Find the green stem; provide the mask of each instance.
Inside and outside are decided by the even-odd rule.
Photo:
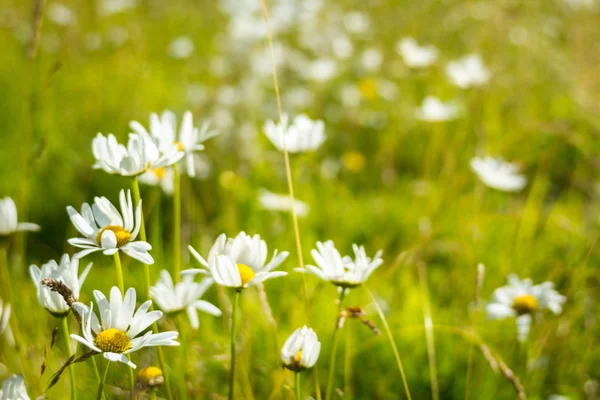
[[[235,368],[236,350],[237,312],[238,307],[239,303],[239,299],[241,291],[240,290],[236,290],[234,297],[232,312],[231,345],[231,359],[230,372],[229,393],[228,400],[234,400],[235,375]]]
[[[156,400],[157,398],[156,392],[157,391],[153,390],[150,392],[150,396],[151,400]]]
[[[181,263],[181,188],[179,171],[177,165],[173,166],[174,182],[173,205],[173,242],[174,264],[174,278],[176,283],[180,281]]]
[[[188,344],[187,340],[186,321],[186,312],[182,312],[177,315],[178,328],[180,343],[179,350],[181,366],[183,371],[180,375],[180,379],[179,383],[180,389],[180,398],[183,400],[187,400],[186,377],[188,369],[188,365],[187,361],[188,359],[187,354]]]
[[[300,372],[295,372],[295,386],[296,400],[300,400],[302,399],[301,395],[300,376]]]
[[[100,381],[96,398],[96,400],[99,400],[103,398],[104,394],[104,388],[105,382],[108,372],[111,363],[112,362],[107,360],[106,363],[106,367],[102,378]]]
[[[123,296],[125,295],[124,285],[124,281],[119,251],[118,251],[114,253],[114,260],[117,278],[117,284]]]
[[[68,323],[67,317],[62,317],[63,333],[69,359],[72,355],[71,342]],[[69,367],[70,380],[71,390],[71,399],[76,400],[77,398],[75,384],[75,376],[74,365],[71,364]]]
[[[341,313],[343,305],[343,300],[345,295],[346,289],[342,288],[340,295],[338,308],[338,312],[336,316],[336,322],[335,329],[333,334],[332,345],[330,356],[329,369],[328,380],[325,399],[328,400],[330,399],[332,394],[334,377],[335,375],[336,351],[338,339],[338,333],[339,329],[338,322],[339,314]]]
[[[95,376],[99,383],[100,382],[101,382],[100,372],[94,356],[92,356],[91,359],[94,369]],[[105,398],[104,394],[102,394],[102,399],[104,400]]]

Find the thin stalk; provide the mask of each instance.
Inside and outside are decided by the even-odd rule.
[[[117,279],[117,284],[123,296],[125,294],[124,285],[124,281],[121,262],[120,258],[119,251],[118,251],[114,253],[114,260]]]
[[[364,283],[363,285],[365,289],[371,298],[372,302],[375,306],[384,326],[387,335],[393,350],[396,360],[398,368],[400,372],[404,387],[407,398],[411,400],[412,398],[409,390],[407,381],[399,353],[396,346],[394,339],[384,314],[372,293]]]
[[[183,400],[187,400],[186,377],[188,369],[188,364],[187,362],[188,358],[187,354],[188,344],[186,318],[186,313],[181,312],[177,316],[177,326],[179,333],[180,344],[179,349],[180,360],[183,371],[180,375],[180,379],[179,383],[180,389],[180,398]]]
[[[439,400],[439,387],[437,378],[437,374],[434,337],[432,320],[426,274],[425,264],[419,264],[418,269],[422,300],[423,304],[424,320],[429,367],[432,396],[432,400]]]
[[[177,165],[173,166],[174,182],[173,205],[173,249],[174,259],[173,263],[174,269],[174,278],[176,283],[180,281],[181,263],[181,193],[180,174]]]
[[[67,354],[69,358],[72,356],[72,352],[70,340],[70,334],[69,330],[68,321],[66,317],[62,317],[63,332],[65,343],[67,350]],[[71,392],[71,399],[76,400],[77,398],[75,384],[75,375],[74,366],[72,363],[69,367],[70,380]]]
[[[153,390],[150,392],[150,396],[151,400],[156,400],[157,398],[156,392],[157,391]]]
[[[90,357],[90,358],[92,362],[94,369],[95,376],[99,383],[100,381],[101,383],[101,378],[100,373],[96,360],[94,356]],[[105,399],[105,395],[103,394],[102,393],[102,398],[103,400]]]
[[[96,398],[96,400],[99,400],[103,398],[104,394],[104,388],[105,382],[108,372],[111,363],[112,362],[107,360],[105,370],[101,380],[100,381]]]
[[[301,393],[300,376],[300,372],[295,372],[295,388],[296,400],[301,400],[302,398]]]
[[[234,400],[235,376],[235,366],[236,352],[237,316],[237,312],[239,305],[240,290],[236,290],[234,296],[234,300],[232,306],[232,317],[231,330],[231,353],[230,374],[229,391],[228,400]]]
[[[337,318],[339,318],[339,314],[341,313],[343,305],[343,300],[345,295],[346,289],[342,288],[340,295],[338,309],[336,316],[336,323],[333,335],[332,342],[332,346],[330,355],[329,368],[328,380],[325,399],[330,400],[333,388],[333,383],[335,374],[336,352],[337,345],[338,339],[338,335],[339,327]]]

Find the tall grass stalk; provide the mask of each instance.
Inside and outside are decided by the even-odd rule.
[[[439,386],[437,376],[437,372],[435,352],[435,346],[433,328],[431,312],[429,298],[429,294],[426,273],[426,267],[424,263],[419,263],[417,266],[421,291],[422,300],[423,304],[424,320],[429,367],[432,396],[432,400],[439,400]]]
[[[96,400],[101,400],[104,396],[104,388],[106,379],[111,362],[108,360],[106,360],[106,365],[103,376],[102,377],[100,381],[97,393]]]
[[[175,283],[180,282],[181,262],[181,177],[178,166],[174,164],[173,169],[174,181],[173,204],[173,258],[174,277]]]
[[[338,310],[336,316],[336,321],[335,328],[333,334],[331,351],[330,356],[328,377],[325,400],[329,400],[333,391],[333,386],[335,375],[336,352],[338,339],[338,334],[340,327],[338,322],[339,316],[342,310],[343,306],[343,300],[345,296],[346,289],[342,288],[339,299]]]
[[[73,354],[71,346],[71,341],[68,323],[68,318],[63,316],[62,321],[62,328],[68,357],[70,358]],[[69,367],[70,380],[71,394],[71,399],[76,400],[77,398],[75,384],[76,380],[75,379],[75,373],[74,366],[72,363]]]
[[[90,357],[90,358],[92,362],[94,370],[94,374],[99,383],[101,382],[101,377],[99,368],[95,358],[95,356]],[[102,394],[102,399],[104,400],[105,398],[105,396],[103,392]]]
[[[115,265],[116,276],[117,280],[117,285],[123,296],[124,294],[125,296],[124,281],[119,251],[116,251],[113,256]]]
[[[235,380],[235,372],[236,350],[237,321],[237,313],[239,305],[239,299],[241,292],[240,290],[235,290],[232,306],[231,336],[230,347],[231,348],[229,390],[228,400],[234,400]]]
[[[479,308],[480,294],[481,289],[483,281],[484,272],[484,268],[483,264],[478,264],[477,269],[477,276],[476,281],[474,303],[471,321],[471,330],[474,332],[477,321],[477,313]],[[470,381],[472,373],[472,368],[474,347],[474,343],[471,341],[469,348],[467,370],[466,380],[465,387],[465,400],[468,400],[469,396],[470,385]]]

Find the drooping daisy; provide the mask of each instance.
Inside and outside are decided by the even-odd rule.
[[[382,251],[380,249],[372,259],[367,256],[364,247],[353,244],[353,248],[355,255],[355,260],[348,256],[342,257],[339,252],[335,247],[334,242],[330,240],[323,243],[317,241],[317,249],[313,249],[311,253],[317,265],[305,265],[306,271],[324,280],[329,281],[342,288],[352,288],[358,286],[367,280],[371,273],[383,263],[381,256]],[[304,272],[300,267],[295,270]]]
[[[106,255],[111,255],[121,250],[130,256],[146,264],[153,264],[154,260],[148,252],[152,247],[149,243],[142,241],[134,241],[138,235],[142,221],[142,204],[141,199],[135,210],[135,220],[131,194],[128,189],[126,198],[124,190],[120,190],[120,197],[121,215],[113,205],[106,197],[95,197],[92,207],[87,202],[82,205],[81,213],[77,212],[73,207],[69,206],[67,208],[71,221],[75,227],[85,238],[74,238],[67,240],[71,245],[84,249],[75,255],[80,258],[95,251],[102,251]]]
[[[452,102],[444,103],[437,98],[432,96],[429,96],[424,99],[422,106],[416,110],[416,115],[418,119],[429,122],[443,122],[455,119],[459,117],[460,111],[459,106]]]
[[[281,352],[281,358],[282,366],[293,371],[298,372],[313,367],[316,363],[319,356],[321,345],[315,332],[310,328],[304,326],[295,330],[286,341],[283,346]]]
[[[0,391],[0,400],[30,400],[30,397],[28,396],[23,377],[20,375],[12,375],[2,382],[2,388]]]
[[[527,185],[527,178],[519,173],[519,169],[517,165],[513,163],[508,163],[500,158],[485,157],[485,158],[476,157],[471,160],[470,165],[472,169],[486,186],[499,190],[509,192],[514,192],[522,190]]]
[[[273,193],[263,188],[260,192],[258,200],[262,208],[273,211],[288,212],[292,212],[292,204],[289,194],[279,194]],[[296,199],[294,208],[297,216],[302,217],[307,215],[309,211],[309,207],[306,203]]]
[[[276,249],[271,259],[267,264],[267,246],[265,241],[260,239],[260,235],[249,236],[245,232],[241,232],[234,238],[227,238],[225,234],[221,234],[215,242],[209,253],[208,262],[194,249],[190,245],[188,248],[192,254],[205,269],[188,269],[182,273],[187,274],[204,274],[212,277],[217,284],[241,289],[259,284],[266,280],[287,275],[284,271],[272,271],[286,259],[289,253],[286,251],[278,253]]]
[[[177,119],[175,114],[169,110],[165,110],[161,116],[155,113],[150,114],[150,131],[148,132],[143,125],[136,121],[130,121],[130,127],[137,133],[144,136],[151,136],[158,144],[160,151],[167,151],[174,146],[185,154],[186,169],[188,176],[195,177],[196,171],[194,165],[194,153],[205,149],[203,142],[217,135],[218,131],[209,129],[210,125],[208,121],[204,122],[200,129],[193,126],[193,117],[191,111],[185,111],[178,135],[177,133]]]
[[[10,320],[11,308],[10,304],[6,303],[3,303],[2,299],[0,299],[0,335],[3,335],[10,346],[14,346],[15,344],[14,337],[11,328],[9,324]]]
[[[151,297],[161,310],[167,313],[178,313],[185,310],[187,314],[193,329],[199,329],[199,324],[197,312],[199,310],[215,316],[220,316],[222,313],[216,306],[204,300],[200,299],[213,282],[211,278],[206,278],[199,283],[194,281],[194,277],[190,275],[183,276],[182,281],[174,285],[173,281],[170,275],[166,270],[162,270],[159,278],[155,286],[150,287],[150,291]]]
[[[492,300],[486,307],[487,314],[489,319],[502,319],[511,317],[516,319],[518,340],[523,343],[528,335],[532,321],[532,317],[543,310],[547,309],[558,316],[562,311],[562,305],[566,302],[566,297],[561,295],[555,290],[553,282],[545,282],[534,286],[531,279],[528,278],[520,280],[517,275],[511,274],[508,278],[509,285],[494,290]]]
[[[17,217],[17,210],[14,202],[11,197],[6,197],[0,200],[0,236],[6,236],[21,231],[40,231],[40,226],[33,223],[19,223]]]
[[[89,263],[81,275],[78,278],[79,264],[79,258],[73,257],[71,260],[68,254],[64,254],[59,263],[51,259],[48,263],[42,265],[41,269],[35,265],[30,265],[30,275],[37,290],[37,296],[39,304],[53,314],[57,316],[61,316],[67,313],[71,309],[60,294],[53,291],[47,286],[40,283],[41,279],[55,279],[66,285],[71,291],[76,302],[79,297],[80,289],[84,282],[93,264]]]
[[[402,57],[405,64],[410,68],[415,68],[415,69],[428,67],[437,61],[439,53],[437,48],[433,46],[419,46],[416,40],[410,36],[399,41],[396,46],[396,50]]]
[[[180,344],[174,340],[178,337],[178,332],[174,331],[163,332],[155,334],[151,330],[140,336],[141,333],[163,316],[161,311],[148,311],[152,303],[151,299],[146,301],[136,310],[136,291],[132,288],[128,289],[124,297],[117,287],[112,287],[110,294],[110,301],[99,291],[94,291],[94,295],[100,314],[100,320],[93,311],[93,302],[90,307],[78,302],[72,305],[82,318],[82,329],[83,337],[72,333],[71,337],[91,349],[102,354],[107,359],[114,362],[121,362],[135,369],[137,367],[125,356],[144,347],[161,346],[176,346]]]
[[[288,125],[288,117],[285,113],[282,117],[282,123],[276,123],[270,120],[265,123],[263,129],[266,135],[276,148],[280,151],[284,152],[284,139],[288,153],[297,153],[315,150],[322,145],[326,138],[324,130],[324,122],[320,120],[314,121],[307,116],[302,114],[295,117],[291,125]]]
[[[459,87],[465,89],[481,86],[487,83],[491,77],[491,73],[485,66],[481,58],[478,54],[469,54],[457,60],[449,62],[446,68],[446,73],[452,82]]]

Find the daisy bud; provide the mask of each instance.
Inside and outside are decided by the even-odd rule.
[[[281,356],[282,366],[293,371],[298,372],[314,366],[318,360],[321,344],[318,340],[316,333],[310,328],[305,326],[297,329],[286,341],[281,352]]]

